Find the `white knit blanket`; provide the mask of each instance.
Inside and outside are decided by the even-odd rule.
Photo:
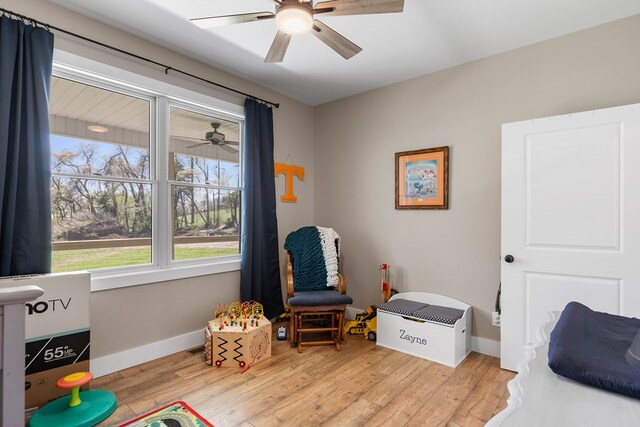
[[[317,227],[324,256],[326,270],[327,272],[327,287],[333,287],[337,286],[339,282],[338,269],[338,259],[340,255],[340,236],[331,228]],[[336,239],[338,243],[336,248]]]

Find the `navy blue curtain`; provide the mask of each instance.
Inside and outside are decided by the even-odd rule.
[[[3,16],[0,20],[0,276],[42,273],[51,272],[50,146],[49,137],[48,110],[53,50],[53,34],[42,28],[35,28],[20,21]]]
[[[243,155],[243,178],[242,227],[241,240],[242,250],[241,273],[241,300],[255,300],[263,304],[266,318],[273,318],[284,311],[281,289],[281,281],[279,267],[279,255],[274,168],[274,148],[273,115],[270,107],[249,98],[245,103],[245,125]]]

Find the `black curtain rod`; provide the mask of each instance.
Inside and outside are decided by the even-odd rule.
[[[164,69],[166,75],[170,70],[189,77],[215,86],[253,99],[272,106],[279,108],[279,103],[266,100],[255,96],[232,88],[167,65],[161,63],[133,53],[107,44],[72,32],[34,19],[26,16],[0,7],[2,14],[18,18],[29,25],[36,26],[40,26],[47,30],[54,30],[62,33],[100,46],[135,58],[139,60],[153,64]]]

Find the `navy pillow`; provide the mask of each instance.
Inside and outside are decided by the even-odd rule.
[[[549,367],[557,374],[596,387],[633,397],[640,398],[640,370],[630,365],[625,359],[625,355],[640,327],[640,319],[620,316],[594,311],[577,302],[570,302],[563,311],[550,337],[548,357]]]

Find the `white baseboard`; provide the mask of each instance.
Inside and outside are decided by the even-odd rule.
[[[472,351],[495,357],[500,357],[500,342],[493,340],[476,336],[472,336]],[[363,312],[365,310],[352,307],[347,307],[345,313],[345,317],[348,319],[355,319],[355,315]]]
[[[117,353],[97,358],[91,360],[91,371],[95,377],[99,377],[181,351],[202,345],[204,340],[202,330],[197,330],[192,332],[134,348]],[[472,336],[472,351],[496,357],[500,357],[500,342],[480,337]],[[354,319],[356,314],[363,312],[364,310],[351,307],[347,307],[345,315],[347,319]]]
[[[91,360],[90,365],[91,371],[95,377],[103,376],[124,369],[172,354],[177,352],[196,347],[203,344],[204,340],[203,329],[199,330],[141,346],[113,354],[97,358]]]
[[[472,351],[499,358],[500,356],[500,342],[498,341],[480,337],[472,336],[472,341],[471,343]]]

